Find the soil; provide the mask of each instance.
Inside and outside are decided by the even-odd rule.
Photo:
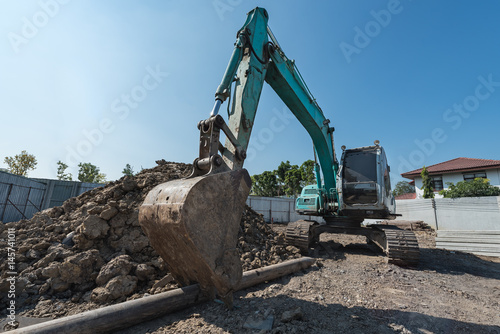
[[[154,186],[170,180],[188,176],[192,169],[191,165],[160,160],[155,168],[143,170],[135,176],[126,176],[101,188],[97,188],[65,201],[62,206],[51,208],[35,214],[32,219],[4,224],[0,223],[0,305],[9,305],[12,299],[8,297],[11,289],[11,278],[15,277],[15,313],[17,317],[42,318],[55,318],[75,314],[104,306],[163,292],[180,287],[169,274],[166,265],[151,246],[138,221],[138,209],[147,194]],[[297,248],[285,245],[282,236],[275,232],[264,222],[263,218],[249,207],[245,207],[242,213],[237,243],[243,270],[248,270],[277,263],[301,256]],[[15,235],[15,246],[10,243],[11,229]],[[3,319],[7,313],[7,308],[1,308],[0,315]],[[16,257],[11,259],[12,248]]]
[[[121,334],[144,333],[406,333],[424,334],[435,333],[500,333],[500,259],[444,250],[435,248],[434,233],[429,231],[416,231],[421,249],[421,262],[416,268],[404,268],[388,263],[383,255],[375,246],[366,244],[364,237],[341,235],[322,235],[319,245],[308,254],[316,259],[316,264],[307,270],[235,293],[235,309],[229,310],[217,301],[207,302],[119,332]],[[284,230],[284,225],[273,225],[278,234]]]
[[[500,259],[436,249],[433,230],[423,229],[416,232],[421,248],[421,261],[417,268],[405,268],[386,263],[386,257],[373,245],[366,244],[364,237],[323,234],[318,245],[308,254],[317,260],[311,268],[235,293],[234,310],[229,310],[219,301],[207,302],[122,331],[117,333],[335,333],[339,332],[390,333],[500,333]],[[9,268],[7,264],[7,228],[14,228],[16,232],[16,315],[26,320],[57,318],[177,288],[177,284],[169,278],[166,265],[149,244],[137,221],[137,211],[146,194],[156,185],[188,174],[192,166],[161,160],[157,167],[143,171],[134,177],[126,177],[68,200],[63,205],[36,214],[32,219],[0,225],[0,304],[7,305]],[[284,225],[267,225],[259,215],[246,206],[241,219],[238,247],[244,271],[300,257],[298,249],[284,244]],[[3,308],[0,314],[4,319],[7,310]]]

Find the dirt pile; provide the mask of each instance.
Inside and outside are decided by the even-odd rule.
[[[0,291],[3,304],[9,289],[7,257],[7,233],[9,228],[14,228],[16,236],[16,306],[19,314],[35,316],[59,316],[76,313],[103,305],[141,297],[146,294],[153,294],[177,287],[168,274],[166,265],[150,245],[138,222],[138,209],[147,194],[154,186],[167,181],[187,176],[191,170],[191,166],[187,164],[167,162],[161,159],[156,167],[142,171],[133,177],[126,176],[101,188],[94,189],[74,198],[68,199],[62,206],[49,209],[36,214],[32,219],[2,225],[0,232],[0,268],[1,272]],[[299,256],[297,248],[283,246],[282,238],[266,225],[261,216],[246,206],[241,222],[238,245],[245,271]]]

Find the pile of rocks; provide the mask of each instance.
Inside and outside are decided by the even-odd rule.
[[[0,225],[0,291],[2,304],[9,289],[7,258],[7,228],[14,228],[16,235],[16,306],[21,313],[34,316],[58,316],[80,312],[84,310],[160,292],[177,287],[168,274],[166,265],[150,245],[138,222],[138,209],[147,194],[154,186],[167,181],[187,176],[191,169],[191,165],[160,160],[156,167],[142,171],[133,177],[126,176],[101,188],[91,190],[77,197],[69,199],[62,205],[37,213],[32,219]],[[283,238],[272,231],[263,220],[261,216],[246,206],[242,217],[238,245],[244,270],[252,269],[300,256],[297,248],[283,245]]]

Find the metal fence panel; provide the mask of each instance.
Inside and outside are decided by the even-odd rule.
[[[30,219],[35,213],[48,208],[62,205],[64,201],[71,197],[77,196],[84,192],[94,188],[103,186],[103,184],[85,183],[74,181],[68,181],[44,179],[33,179],[15,175],[0,171],[0,221],[5,223],[16,221],[23,219]]]
[[[0,172],[0,221],[6,222],[17,221],[23,219],[30,219],[34,213],[40,210],[46,189],[44,185],[30,179],[23,177],[3,172]]]

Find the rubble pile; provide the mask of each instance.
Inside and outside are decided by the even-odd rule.
[[[16,284],[16,305],[18,312],[32,316],[59,316],[72,314],[103,305],[141,297],[147,294],[155,294],[178,286],[168,274],[166,265],[150,245],[138,222],[138,210],[148,192],[160,183],[187,176],[191,170],[191,165],[160,160],[155,168],[144,170],[134,176],[126,176],[101,188],[96,188],[64,202],[62,206],[45,210],[34,215],[32,219],[0,225],[0,297],[3,304],[10,286],[7,256],[7,233],[9,228],[14,228],[16,236],[15,258]],[[244,270],[249,270],[300,256],[297,248],[283,245],[283,237],[276,234],[264,221],[261,216],[246,206],[241,221],[238,245]]]

